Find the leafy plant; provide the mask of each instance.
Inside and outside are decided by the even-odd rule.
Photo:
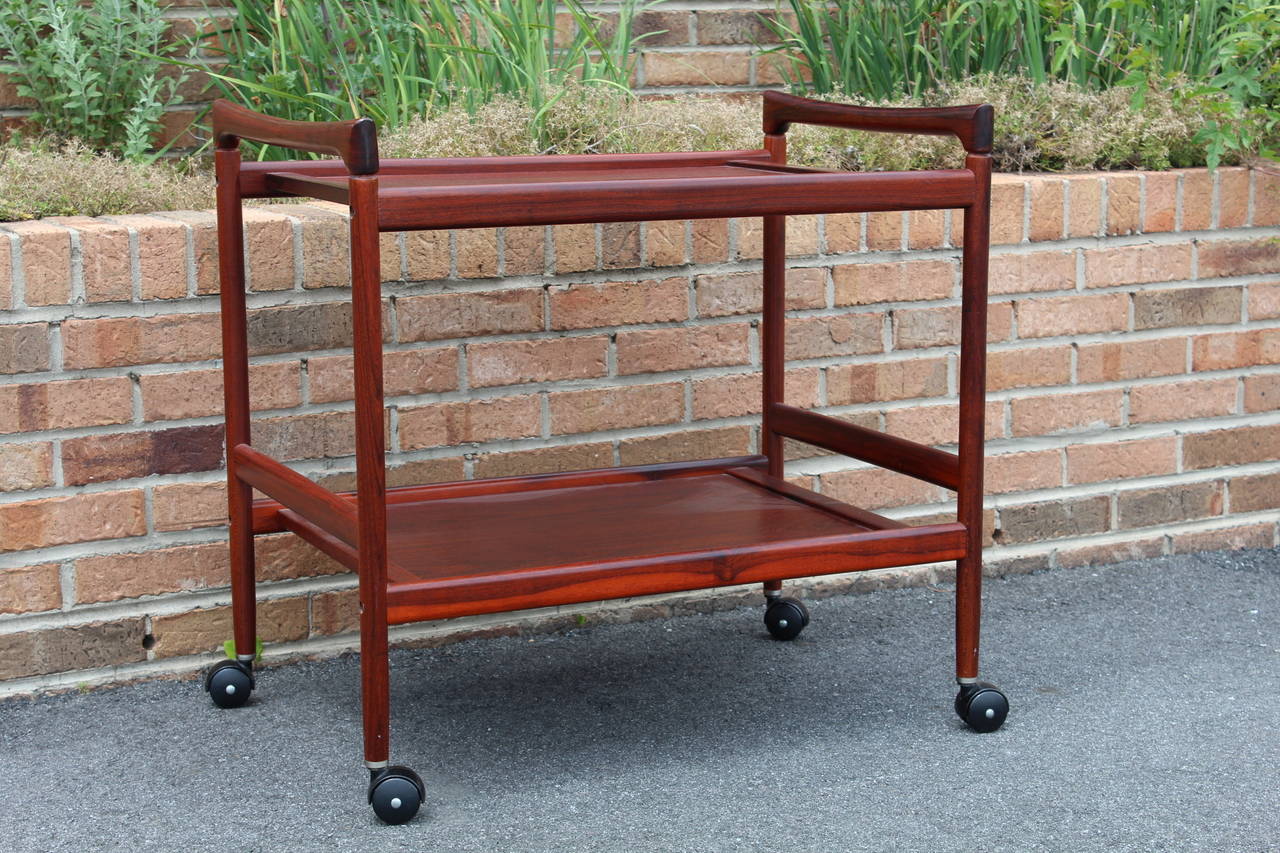
[[[167,106],[178,102],[183,75],[161,76],[161,62],[175,51],[162,43],[166,27],[155,0],[94,0],[90,3],[75,3],[62,0],[0,0],[0,48],[7,56],[19,95],[36,101],[31,119],[40,130],[66,139],[77,139],[97,150],[116,152],[130,159],[152,159],[156,156],[148,153]]]
[[[1042,85],[1056,79],[1093,91],[1125,86],[1137,108],[1152,88],[1184,87],[1184,95],[1196,100],[1222,94],[1201,134],[1212,166],[1230,151],[1267,152],[1280,124],[1280,5],[1272,0],[980,0],[857,0],[834,4],[819,0],[787,0],[791,17],[780,14],[765,20],[782,44],[774,49],[789,84],[798,90],[876,100],[923,96],[979,75],[1016,75]]]
[[[381,126],[396,127],[428,111],[460,103],[472,113],[499,94],[518,97],[532,107],[537,121],[570,80],[625,90],[630,78],[637,39],[631,26],[636,7],[632,0],[623,3],[614,24],[586,11],[579,0],[561,4],[574,25],[571,35],[557,29],[557,4],[532,0],[274,0],[233,0],[236,14],[228,27],[213,35],[230,60],[225,69],[213,76],[225,95],[281,117],[303,120],[335,120],[368,115]],[[282,151],[261,150],[260,157],[284,156]]]

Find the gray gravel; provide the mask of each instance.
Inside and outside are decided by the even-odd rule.
[[[920,587],[819,601],[802,639],[789,644],[768,640],[755,609],[597,628],[544,637],[477,640],[439,649],[393,651],[393,757],[418,769],[429,786],[428,802],[415,822],[395,828],[378,824],[365,802],[355,657],[266,669],[250,706],[226,713],[212,707],[195,682],[154,682],[96,692],[0,702],[0,851],[86,850],[789,851],[1275,850],[1280,843],[1280,550],[1186,556],[988,581],[983,672],[1010,694],[1013,712],[1001,732],[981,736],[964,729],[951,712],[951,592]]]

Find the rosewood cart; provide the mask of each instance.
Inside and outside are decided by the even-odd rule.
[[[370,773],[368,799],[380,819],[394,824],[414,817],[425,794],[413,770],[389,764],[388,625],[752,582],[764,584],[766,629],[778,640],[794,639],[810,619],[801,602],[780,596],[784,579],[957,559],[955,712],[976,731],[994,731],[1005,720],[1009,703],[999,689],[977,680],[980,613],[984,390],[992,109],[989,105],[920,109],[864,108],[766,92],[763,107],[764,147],[759,150],[658,154],[379,160],[373,122],[304,123],[275,119],[220,100],[214,107],[235,660],[220,661],[206,675],[205,688],[220,707],[242,706],[254,688],[255,630],[254,535],[289,530],[358,573],[365,765]],[[764,217],[761,455],[388,489],[385,483],[379,233],[385,231],[752,216]],[[964,210],[958,454],[946,452],[784,404],[785,215],[951,208]],[[335,495],[251,446],[241,199],[303,195],[350,206],[357,490]],[[956,522],[911,526],[788,484],[783,478],[783,438],[794,439],[951,489],[959,496]],[[824,171],[786,165],[786,131],[793,122],[866,130],[956,136],[968,154],[962,169],[871,173]],[[238,148],[242,138],[341,159],[243,163]],[[271,498],[254,503],[254,487]]]

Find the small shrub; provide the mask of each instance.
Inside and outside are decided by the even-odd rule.
[[[13,221],[59,215],[97,216],[180,209],[202,209],[213,205],[213,183],[210,177],[177,168],[162,162],[148,164],[125,160],[111,154],[94,151],[81,143],[67,142],[56,144],[36,140],[27,144],[6,146],[0,153],[0,221]]]
[[[90,3],[74,3],[63,0],[0,0],[0,47],[11,63],[19,95],[36,101],[31,119],[42,132],[68,139],[76,139],[97,150],[112,151],[131,159],[146,159],[166,106],[180,101],[176,92],[182,76],[160,76],[161,57],[172,54],[172,48],[161,45],[167,24],[161,17],[156,0],[94,0]]]

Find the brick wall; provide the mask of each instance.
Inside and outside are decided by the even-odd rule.
[[[758,48],[776,41],[759,16],[775,9],[773,0],[691,0],[660,0],[638,16],[634,27],[636,34],[647,34],[637,64],[634,86],[641,95],[678,91],[751,92],[781,82],[771,58],[758,55]],[[180,90],[182,101],[167,111],[157,146],[174,142],[173,151],[183,151],[202,142],[192,125],[218,91],[205,71],[190,71]],[[229,0],[161,0],[174,38],[184,40],[222,25]],[[31,101],[18,97],[13,79],[0,69],[0,134],[23,127],[32,106]],[[613,0],[593,3],[587,0],[587,6],[596,10],[605,20],[604,29],[608,32],[619,4]],[[192,59],[216,71],[223,64],[216,52],[204,50]],[[559,26],[568,31],[573,25],[572,15],[561,15]]]
[[[996,571],[1023,570],[1211,548],[1275,545],[1280,504],[1280,177],[1263,172],[1226,169],[995,178],[990,317],[988,559]],[[207,211],[54,219],[0,226],[0,666],[6,690],[190,668],[229,637],[214,219]],[[747,453],[758,449],[759,220],[618,224],[384,235],[390,482],[400,484]],[[959,217],[936,212],[791,218],[788,400],[937,446],[954,443]],[[351,359],[344,216],[329,205],[259,207],[247,215],[256,443],[334,489],[352,487]],[[348,645],[356,617],[353,577],[288,534],[259,540],[263,638],[293,652]],[[942,489],[793,446],[789,475],[807,487],[899,517],[920,519],[954,511]]]

